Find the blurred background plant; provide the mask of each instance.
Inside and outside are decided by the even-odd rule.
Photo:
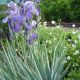
[[[80,0],[43,0],[45,1],[41,1],[41,15],[43,20],[46,21],[53,21],[51,20],[59,21],[57,20],[61,19],[61,21],[66,22],[80,22],[80,7],[79,3],[80,5]]]

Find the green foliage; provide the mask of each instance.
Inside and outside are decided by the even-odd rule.
[[[46,1],[42,1],[41,4],[41,12],[42,16],[45,21],[49,21],[53,20],[58,21],[60,18],[62,21],[71,22],[79,22],[80,20],[80,0],[52,0],[48,1],[50,0],[44,0]]]
[[[80,70],[71,70],[68,74],[68,78],[64,79],[65,80],[80,80]]]
[[[45,45],[41,46],[40,45],[40,44],[32,46],[30,44],[30,46],[27,51],[26,46],[26,42],[24,38],[21,39],[21,44],[18,44],[20,48],[20,52],[18,51],[19,49],[16,51],[16,48],[14,44],[15,42],[14,40],[11,45],[8,41],[7,43],[4,47],[3,45],[3,51],[0,51],[1,54],[2,52],[4,61],[0,63],[0,79],[3,80],[61,80],[64,76],[65,75],[67,70],[69,66],[67,67],[65,71],[64,70],[64,64],[65,64],[64,62],[66,54],[67,49],[63,47],[65,46],[64,45],[61,39],[57,44],[54,49],[53,55],[53,59],[51,64],[50,66],[49,61],[46,47]]]
[[[66,79],[73,80],[77,80],[75,79],[79,80],[80,78],[80,74],[79,76],[80,72],[80,30],[78,29],[79,30],[73,29],[68,29],[66,30],[62,28],[50,28],[40,27],[38,32],[40,35],[41,44],[45,43],[47,46],[48,53],[50,61],[51,61],[53,52],[55,50],[51,47],[54,46],[55,46],[57,42],[58,44],[58,42],[61,36],[63,42],[65,43],[64,46],[66,46],[67,44],[68,48],[68,49],[65,64],[66,62],[65,66],[69,64],[70,62],[71,64],[70,68],[66,76],[65,77]]]

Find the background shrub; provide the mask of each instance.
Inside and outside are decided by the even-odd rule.
[[[69,22],[79,22],[80,20],[80,0],[43,0],[45,1],[41,1],[41,14],[43,18],[45,21],[49,21],[53,20],[58,21],[60,18],[62,21]]]

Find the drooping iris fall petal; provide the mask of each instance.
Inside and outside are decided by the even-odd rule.
[[[8,17],[7,17],[3,19],[2,22],[5,23],[8,21]]]
[[[21,26],[19,24],[15,23],[13,28],[13,32],[19,32],[21,28]]]

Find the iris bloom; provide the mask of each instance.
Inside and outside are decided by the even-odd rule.
[[[28,42],[30,44],[32,44],[34,40],[38,38],[38,35],[36,33],[32,33],[29,37]]]
[[[8,16],[7,14],[7,17],[2,20],[3,23],[7,23],[8,21],[9,28],[14,32],[19,32],[20,31],[22,26],[24,26],[27,30],[24,31],[27,31],[28,30],[29,33],[33,28],[34,30],[37,24],[38,23],[34,20],[33,19],[34,15],[35,17],[39,16],[39,11],[38,11],[36,6],[34,2],[30,1],[26,1],[20,8],[15,2],[11,1],[10,4],[9,2],[7,6],[9,7],[9,8],[7,12]],[[29,40],[28,38],[29,43],[32,43],[34,39],[35,40],[37,38],[37,34],[35,33],[31,33],[33,34],[29,35]]]

